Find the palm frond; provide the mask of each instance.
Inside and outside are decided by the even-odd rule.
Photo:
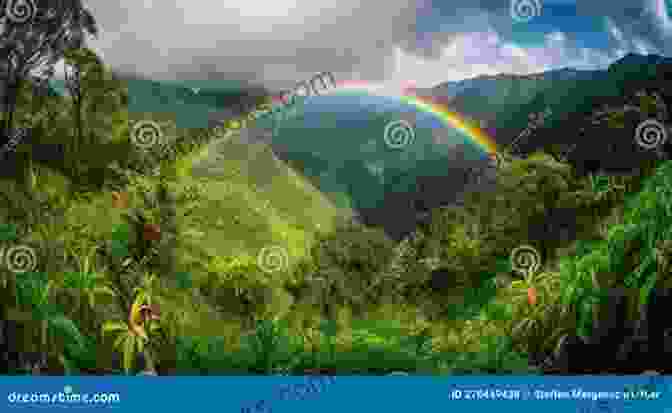
[[[65,337],[68,342],[74,343],[78,347],[83,349],[86,345],[86,340],[77,326],[74,321],[59,313],[58,315],[52,316],[47,319],[48,327],[53,335]]]
[[[126,322],[120,321],[107,321],[102,325],[102,330],[103,334],[128,330],[128,325]]]

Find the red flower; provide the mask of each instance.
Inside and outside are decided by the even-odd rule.
[[[535,287],[529,287],[527,291],[528,303],[533,306],[536,305],[537,301],[537,291]]]
[[[156,241],[160,240],[161,236],[161,232],[160,227],[156,224],[145,224],[143,228],[143,239],[147,241]]]

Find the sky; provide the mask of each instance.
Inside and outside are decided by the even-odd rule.
[[[366,81],[393,94],[410,86],[429,88],[444,82],[500,73],[526,74],[567,67],[586,69],[602,68],[628,53],[672,55],[672,0],[307,0],[84,0],[99,21],[101,36],[88,44],[113,68],[159,80],[229,80],[276,90],[287,89],[319,72],[331,71],[338,81]]]

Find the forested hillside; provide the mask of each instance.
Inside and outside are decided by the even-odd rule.
[[[5,142],[21,127],[29,133],[13,149],[5,151],[0,186],[0,210],[2,349],[4,360],[14,360],[10,374],[133,374],[148,364],[162,374],[386,374],[397,370],[415,374],[640,372],[649,368],[669,373],[664,355],[671,350],[665,317],[669,276],[672,168],[666,149],[669,62],[648,59],[643,63],[631,56],[610,69],[610,95],[573,90],[557,78],[534,92],[513,94],[514,81],[505,76],[505,95],[521,98],[495,112],[510,116],[513,131],[520,113],[554,101],[552,112],[572,122],[551,122],[535,129],[524,151],[500,150],[493,168],[479,162],[475,172],[441,162],[445,159],[469,160],[469,152],[460,145],[433,147],[430,139],[374,183],[369,155],[341,162],[341,173],[327,192],[314,179],[330,151],[304,157],[250,136],[252,129],[232,134],[221,128],[182,128],[171,109],[131,111],[129,81],[117,75],[75,35],[67,47],[48,52],[65,58],[70,72],[64,84],[69,93],[40,93],[35,79],[22,78],[4,113]],[[92,30],[93,18],[78,26],[65,13],[63,25],[73,32]],[[360,153],[344,140],[324,142],[325,147]],[[606,149],[638,161],[625,168]],[[647,67],[647,76],[636,82],[628,68]],[[478,101],[465,95],[471,87],[456,93],[454,102]],[[465,186],[461,179],[487,173],[487,177]],[[565,151],[573,136],[582,147]],[[379,191],[369,194],[363,178]],[[362,202],[366,194],[381,203]],[[504,96],[492,104],[506,105]],[[452,174],[436,177],[444,168]]]

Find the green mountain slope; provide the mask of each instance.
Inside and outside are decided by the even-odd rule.
[[[603,105],[633,94],[639,90],[653,90],[664,95],[669,95],[669,73],[672,67],[672,59],[651,55],[647,56],[631,54],[611,64],[607,70],[575,70],[567,69],[551,71],[536,75],[519,76],[515,75],[501,75],[472,81],[473,86],[462,91],[450,101],[450,107],[460,113],[474,119],[487,121],[490,132],[499,145],[507,145],[530,124],[530,115],[550,110],[551,114],[544,122],[544,127],[553,128],[568,124],[576,124],[578,119]],[[441,92],[441,84],[435,88],[436,94]],[[433,95],[440,100],[442,95]]]
[[[350,213],[338,209],[307,181],[274,156],[268,147],[263,144],[252,145],[238,142],[236,136],[223,138],[220,131],[216,132],[211,143],[191,154],[180,158],[171,169],[177,177],[170,182],[170,187],[177,195],[191,191],[199,194],[193,202],[178,202],[177,208],[179,232],[189,251],[181,251],[180,255],[204,258],[208,256],[247,256],[254,259],[263,247],[276,246],[286,250],[291,260],[302,256],[313,234],[320,229],[328,231],[332,222],[340,215]],[[91,200],[78,204],[69,215],[73,222],[93,226],[95,233],[110,233],[114,225],[122,222],[122,210],[111,208],[110,194],[106,192],[94,196]],[[148,188],[155,178],[142,178],[135,187],[137,191],[130,204],[140,208],[144,188]],[[174,139],[173,134],[180,133],[169,121],[160,121],[166,142]],[[187,238],[198,242],[186,242]]]
[[[269,93],[261,87],[247,87],[236,82],[193,81],[189,82],[162,82],[143,79],[127,79],[130,100],[129,103],[129,112],[152,112],[175,113],[178,126],[186,128],[204,127],[208,122],[208,113],[227,108],[237,108],[239,112],[244,112],[260,103]]]
[[[291,257],[299,258],[305,252],[305,248],[310,242],[311,235],[320,229],[327,230],[335,218],[346,211],[340,211],[307,181],[274,156],[269,147],[264,144],[248,144],[240,142],[235,138],[216,140],[184,162],[190,163],[190,172],[179,180],[180,185],[203,185],[205,200],[181,223],[184,227],[192,228],[203,233],[199,244],[219,255],[246,254],[255,256],[261,248],[274,245],[286,248]]]

